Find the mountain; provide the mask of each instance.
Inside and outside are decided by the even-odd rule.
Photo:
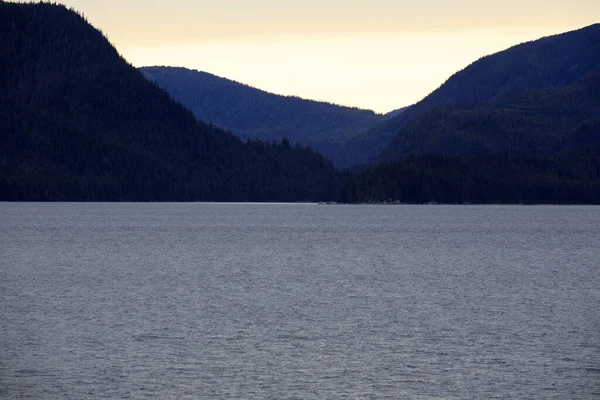
[[[389,112],[383,115],[387,118],[392,118],[398,116],[410,108],[410,106],[406,106]]]
[[[270,141],[286,138],[293,143],[297,142],[311,147],[324,155],[338,166],[347,166],[358,162],[340,155],[341,149],[358,136],[387,117],[370,111],[302,99],[297,97],[275,95],[252,87],[206,73],[183,68],[163,67],[145,67],[140,69],[147,78],[166,90],[177,100],[194,112],[196,117],[230,130],[244,139],[249,138]]]
[[[582,127],[599,125],[600,119],[600,72],[590,74],[574,84],[566,86],[513,92],[489,103],[474,107],[441,106],[430,109],[411,121],[395,135],[382,155],[382,159],[391,160],[414,154],[442,154],[462,156],[476,156],[499,153],[514,154],[520,153],[533,154],[554,154],[587,144],[600,142],[600,131],[593,132],[583,140],[580,134]]]
[[[596,24],[579,30],[516,46],[503,52],[483,58],[454,75],[436,91],[401,114],[387,120],[364,135],[366,147],[370,145],[369,138],[374,136],[384,137],[397,130],[378,162],[346,176],[340,197],[343,202],[464,203],[533,203],[598,204],[600,200],[600,25]]]
[[[591,72],[600,71],[600,24],[595,24],[582,29],[548,37],[515,46],[507,50],[482,58],[452,76],[438,89],[403,113],[384,122],[372,129],[370,135],[384,137],[394,131],[395,135],[384,153],[384,160],[399,158],[403,155],[429,151],[455,153],[457,146],[453,141],[457,131],[450,127],[444,130],[448,135],[441,133],[440,129],[434,128],[436,134],[426,131],[434,126],[445,125],[449,110],[472,110],[463,114],[471,114],[480,108],[483,113],[504,108],[511,102],[517,102],[519,107],[535,109],[535,101],[552,101],[551,96],[534,89],[555,88],[550,90],[560,91],[561,87],[575,85]],[[486,127],[489,134],[501,138],[503,132],[492,132],[492,128]],[[409,121],[419,118],[422,120],[403,130]],[[444,149],[441,142],[452,143],[452,148]],[[538,151],[532,148],[525,149],[514,148],[513,151]],[[540,120],[538,125],[551,124],[551,120]],[[461,122],[455,121],[459,125],[470,124],[470,121]],[[458,153],[469,153],[466,148]],[[577,98],[571,107],[577,107]],[[476,145],[475,150],[485,146]],[[486,141],[495,141],[491,136]],[[538,109],[546,107],[540,103]],[[438,142],[429,144],[430,139]],[[546,106],[556,108],[556,104]],[[564,104],[564,108],[568,108],[569,104]],[[567,103],[572,100],[564,98]],[[494,145],[493,148],[503,147]]]
[[[123,59],[103,35],[73,10],[48,3],[29,4],[0,2],[0,143],[0,200],[93,200],[97,201],[116,200],[143,201],[159,200],[264,201],[331,200],[337,196],[338,176],[332,165],[311,149],[290,145],[289,141],[274,144],[255,141],[245,143],[217,127],[198,121],[192,114]]]

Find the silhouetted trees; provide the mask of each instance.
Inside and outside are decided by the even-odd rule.
[[[150,201],[296,201],[494,203],[600,203],[600,75],[591,73],[562,87],[513,91],[482,104],[445,105],[429,109],[402,129],[400,160],[358,170],[337,172],[328,160],[290,135],[268,142],[251,139],[244,141],[214,125],[197,121],[193,114],[122,59],[101,32],[91,27],[80,15],[61,6],[47,3],[29,4],[0,2],[0,200]],[[371,151],[369,135],[360,138]],[[430,152],[438,155],[415,155]]]
[[[342,186],[340,200],[353,203],[388,202],[416,203],[527,203],[600,204],[600,144],[575,151],[550,156],[516,155],[498,155],[478,157],[452,157],[440,155],[411,156],[401,160],[382,164],[352,174],[348,174]]]
[[[598,125],[600,121],[600,72],[588,74],[577,82],[568,86],[529,90],[510,93],[491,103],[471,107],[451,105],[439,106],[424,112],[401,129],[394,137],[382,156],[382,160],[393,160],[407,155],[431,153],[464,156],[468,155],[475,156],[499,153],[555,154],[581,145],[600,142],[600,135],[597,129],[584,128]]]
[[[338,176],[331,164],[310,149],[282,144],[246,143],[217,127],[197,121],[191,112],[172,100],[168,94],[143,77],[141,73],[122,59],[105,37],[77,14],[64,7],[47,3],[31,4],[0,3],[0,25],[3,31],[0,43],[0,200],[171,200],[271,201],[328,200],[337,196]]]
[[[446,144],[453,144],[459,134],[480,135],[484,145],[491,142],[495,151],[514,151],[494,144],[494,140],[502,141],[503,130],[495,131],[493,125],[502,128],[502,120],[497,118],[489,124],[484,124],[483,117],[493,111],[504,110],[511,121],[518,125],[520,121],[514,110],[510,110],[510,104],[502,104],[509,98],[534,112],[545,110],[541,107],[535,108],[537,99],[548,101],[542,90],[535,89],[556,88],[557,92],[563,87],[573,85],[582,80],[587,74],[600,72],[600,24],[595,24],[578,30],[548,37],[514,46],[504,51],[484,57],[454,74],[436,90],[401,114],[373,128],[366,138],[373,137],[391,138],[390,144],[384,153],[383,160],[393,160],[405,155],[441,151],[446,154],[457,154],[456,148],[448,149],[442,148]],[[473,148],[470,143],[458,153],[475,155],[485,149],[476,139]],[[582,104],[573,97],[561,108],[549,103],[563,116],[570,106],[574,109]],[[534,121],[534,136],[544,129],[539,122]],[[516,151],[527,152],[532,149],[524,147]],[[519,99],[514,96],[531,96],[530,100],[523,98]],[[481,135],[494,135],[483,140]],[[551,120],[545,118],[545,123],[554,124]],[[528,140],[522,145],[530,145],[532,141]],[[564,132],[575,130],[576,126]],[[568,90],[559,95],[567,95]],[[446,123],[455,124],[446,127]],[[421,120],[410,124],[415,119]],[[427,128],[432,127],[433,133]],[[576,118],[570,121],[580,121]]]

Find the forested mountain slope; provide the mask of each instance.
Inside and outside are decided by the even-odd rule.
[[[475,156],[498,153],[515,154],[554,154],[572,149],[573,147],[600,142],[600,131],[583,137],[579,133],[582,127],[596,125],[600,120],[600,72],[590,74],[576,83],[569,86],[530,90],[510,93],[492,102],[475,107],[441,106],[430,109],[411,121],[396,134],[382,156],[383,160],[391,160],[414,154],[442,154],[464,156]]]
[[[600,24],[517,46],[506,51],[481,59],[453,76],[435,92],[400,115],[383,123],[364,136],[367,148],[371,135],[385,136],[393,129],[399,129],[380,159],[380,163],[347,176],[340,197],[344,202],[469,203],[600,203]]]
[[[250,138],[271,141],[286,138],[293,143],[297,142],[310,146],[320,152],[339,166],[351,165],[354,160],[343,160],[339,158],[340,149],[355,137],[387,117],[370,111],[302,99],[297,97],[275,95],[249,86],[203,72],[183,68],[165,67],[145,67],[140,69],[146,77],[166,90],[177,100],[194,112],[198,118],[228,129],[243,138]]]
[[[331,164],[311,150],[292,146],[287,142],[277,145],[258,142],[243,143],[237,138],[213,126],[197,121],[193,115],[120,57],[117,51],[100,32],[92,27],[79,15],[63,6],[46,3],[30,4],[0,2],[0,200],[194,200],[263,201],[330,200],[336,196],[338,177]]]
[[[410,121],[427,111],[440,106],[447,106],[454,109],[475,109],[490,103],[498,102],[509,94],[518,92],[525,93],[532,89],[557,88],[575,84],[590,73],[600,71],[600,24],[595,24],[578,30],[548,37],[518,45],[501,52],[481,58],[455,74],[436,90],[401,114],[373,128],[362,139],[367,142],[369,137],[391,137],[393,132],[400,136],[391,140],[390,148],[385,151],[386,159],[399,157],[413,151],[398,146],[409,139],[399,138],[407,133],[401,129]]]

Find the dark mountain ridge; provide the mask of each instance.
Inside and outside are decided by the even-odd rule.
[[[469,103],[480,104],[496,100],[509,92],[548,87],[566,86],[574,83],[590,72],[600,69],[600,23],[576,30],[546,37],[517,45],[503,51],[483,57],[450,77],[446,82],[416,105],[417,109],[423,107],[429,108],[435,105]]]
[[[385,114],[383,115],[388,118],[392,118],[398,116],[407,110],[411,106],[406,106],[389,112]]]
[[[600,119],[600,72],[589,74],[576,83],[566,86],[520,91],[509,93],[492,102],[475,107],[445,105],[430,109],[411,121],[396,134],[380,158],[387,160],[391,160],[414,154],[444,154],[458,156],[478,156],[497,153],[516,154],[544,154],[549,155],[572,149],[574,143],[582,143],[581,138],[575,141],[574,137],[582,126],[596,124]],[[594,143],[600,140],[600,132],[596,135],[589,135],[586,139],[586,143]]]
[[[600,25],[596,24],[579,30],[519,45],[500,53],[483,58],[454,75],[436,91],[398,116],[383,123],[364,136],[366,142],[374,135],[384,136],[399,128],[377,164],[359,170],[346,178],[340,197],[345,202],[460,203],[524,203],[599,204],[600,198]]]
[[[411,145],[414,151],[402,154],[402,160],[338,174],[330,163],[312,150],[285,140],[278,144],[253,141],[244,142],[213,125],[197,121],[196,117],[121,58],[105,37],[74,12],[53,4],[0,3],[0,200],[66,200],[193,201],[197,200],[254,201],[342,200],[349,202],[382,201],[418,202],[600,203],[600,121],[598,117],[599,74],[589,71],[570,84],[510,91],[482,103],[441,104],[410,120],[404,147]],[[453,146],[452,155],[418,153],[432,151],[446,151]],[[464,153],[463,148],[478,149],[475,156]],[[346,179],[340,191],[340,178]],[[545,154],[533,154],[541,149]]]
[[[284,142],[277,145],[254,141],[246,143],[214,126],[196,120],[193,115],[124,60],[99,30],[93,28],[77,13],[63,6],[46,3],[29,4],[0,2],[0,200],[187,200],[266,201],[330,200],[335,198],[338,177],[331,164],[313,151]]]
[[[372,126],[387,118],[372,111],[303,99],[298,97],[277,95],[207,73],[184,68],[155,66],[139,68],[145,76],[166,90],[177,100],[194,112],[197,118],[207,121],[227,129],[244,139],[250,138],[271,141],[286,138],[291,141],[310,146],[320,152],[339,166],[344,166],[349,162],[339,157],[340,149],[348,142]]]
[[[450,106],[457,108],[473,109],[499,100],[510,93],[527,91],[532,89],[557,88],[574,84],[589,73],[600,70],[600,24],[596,24],[577,30],[544,38],[514,46],[504,51],[481,58],[453,75],[436,90],[401,114],[373,128],[365,137],[394,137],[385,151],[385,159],[397,158],[412,152],[398,147],[400,143],[406,142],[400,137],[406,134],[401,129],[410,121],[418,117],[425,112],[439,106]]]

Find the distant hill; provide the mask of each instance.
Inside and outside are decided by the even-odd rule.
[[[292,143],[298,142],[310,146],[330,159],[336,166],[345,166],[355,164],[362,161],[340,156],[341,149],[358,136],[379,122],[386,120],[386,116],[376,114],[372,111],[307,100],[296,97],[275,95],[243,84],[202,72],[183,68],[163,67],[145,67],[140,69],[146,77],[166,90],[178,101],[193,111],[196,117],[230,130],[244,139],[251,138],[269,141],[278,141],[285,137]]]
[[[389,112],[385,114],[383,115],[388,118],[392,118],[398,116],[410,108],[410,106],[406,106]]]
[[[365,131],[345,143],[339,151],[337,157],[341,165],[350,167],[374,163],[378,161],[382,152],[389,143],[391,139],[398,129],[398,121],[405,112],[410,109],[410,105],[384,114],[384,120],[370,127]]]
[[[149,81],[136,69],[123,60],[101,32],[93,28],[79,15],[63,6],[46,3],[28,4],[0,2],[0,200],[129,200],[133,201],[176,200],[265,201],[332,200],[337,196],[338,176],[332,165],[312,150],[292,145],[286,140],[277,145],[256,141],[246,143],[216,127],[197,121],[191,112],[172,100],[168,94]]]
[[[411,121],[396,134],[382,155],[382,159],[391,160],[414,154],[443,154],[459,156],[479,156],[498,153],[515,154],[554,154],[587,144],[600,142],[600,131],[592,132],[584,139],[580,134],[582,128],[588,126],[597,126],[600,121],[600,72],[590,74],[578,82],[567,86],[512,92],[492,102],[475,107],[441,106],[430,109]]]
[[[434,118],[445,118],[449,109],[473,110],[486,105],[495,104],[492,108],[502,107],[502,102],[518,101],[520,107],[535,108],[535,104],[524,104],[527,100],[522,97],[531,97],[531,101],[552,101],[549,97],[540,92],[528,92],[533,89],[558,88],[575,84],[591,72],[600,71],[600,24],[595,24],[582,29],[544,38],[515,46],[507,50],[482,58],[452,76],[438,89],[403,113],[382,123],[371,130],[370,136],[387,137],[392,130],[395,134],[384,154],[384,159],[393,159],[418,152],[429,151],[456,153],[457,148],[451,137],[441,138],[441,132],[438,128],[434,136],[432,132],[418,131],[416,126],[447,125],[444,120]],[[408,122],[420,116],[430,122],[417,122],[409,129],[402,129]],[[447,106],[445,112],[442,107],[424,117],[423,113],[440,106]],[[452,144],[452,148],[443,149],[442,141]],[[428,140],[435,136],[438,144],[427,144]],[[443,130],[448,133],[453,129],[449,126]],[[529,151],[534,149],[514,149],[516,151]],[[464,149],[458,153],[468,153],[468,149]],[[564,108],[568,108],[570,104],[564,104]],[[563,98],[568,103],[571,99]],[[514,94],[511,100],[510,94]]]

